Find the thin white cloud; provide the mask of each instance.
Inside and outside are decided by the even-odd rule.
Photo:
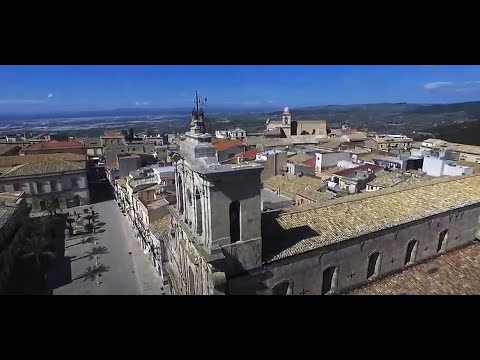
[[[424,89],[427,90],[431,90],[440,89],[438,88],[453,86],[454,84],[453,82],[439,81],[437,82],[431,82],[424,84]]]
[[[51,94],[50,92],[47,97],[48,98],[52,98],[53,96],[52,92]]]
[[[135,104],[135,106],[146,106],[150,104],[148,101],[136,101]]]
[[[38,104],[45,103],[45,100],[26,99],[0,99],[0,104]]]
[[[458,92],[467,92],[480,91],[480,80],[469,80],[471,81],[455,82],[448,82],[442,81],[436,82],[432,82],[424,84],[424,89],[428,91],[432,91],[440,89],[444,89],[449,91]]]

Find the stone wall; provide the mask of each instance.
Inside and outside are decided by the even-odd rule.
[[[414,222],[332,245],[314,251],[264,265],[262,270],[252,272],[248,275],[228,279],[228,294],[272,294],[272,288],[277,284],[288,282],[290,291],[294,294],[322,294],[323,271],[333,266],[336,270],[334,276],[333,293],[342,293],[384,276],[401,271],[406,267],[471,243],[475,238],[475,233],[479,229],[480,211],[480,204],[478,204]],[[367,279],[368,262],[369,256],[378,252],[379,262],[375,273],[371,278]],[[417,240],[418,244],[413,249],[411,263],[405,264],[406,256],[409,244],[413,240]],[[443,244],[439,250],[439,235],[444,230],[448,231]]]

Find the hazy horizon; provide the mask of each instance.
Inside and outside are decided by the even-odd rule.
[[[96,111],[135,108],[155,109],[190,108],[196,89],[201,97],[208,97],[211,107],[233,109],[282,108],[286,106],[293,108],[333,105],[392,103],[437,104],[475,101],[480,99],[480,66],[469,65],[282,65],[34,65],[0,65],[0,114]]]

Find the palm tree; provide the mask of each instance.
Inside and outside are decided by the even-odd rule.
[[[45,213],[47,213],[52,216],[57,214],[57,210],[61,209],[60,208],[60,204],[58,198],[53,198],[46,201],[46,209]]]
[[[93,260],[96,256],[107,254],[109,254],[109,253],[107,248],[103,246],[98,246],[100,247],[94,247],[91,252],[87,252],[87,256],[89,257],[89,260]]]
[[[73,223],[74,223],[77,221],[73,218],[69,218],[71,217],[67,218],[67,220],[66,220],[69,226],[69,236],[73,236]]]
[[[35,264],[38,270],[42,277],[42,287],[45,288],[46,286],[46,266],[48,265],[48,261],[55,259],[55,255],[52,251],[48,250],[48,243],[44,237],[36,233],[32,233],[23,240],[19,245],[18,251],[20,255],[20,257],[24,259],[33,258]]]
[[[93,219],[93,215],[89,214],[87,215],[86,216],[85,214],[84,219],[88,220],[89,224],[90,224]]]
[[[79,276],[73,280],[79,280],[77,279],[83,278],[83,282],[85,282],[88,280],[94,281],[98,279],[99,276],[102,276],[102,273],[107,272],[109,271],[110,267],[103,264],[98,264],[100,265],[88,266],[84,273]]]

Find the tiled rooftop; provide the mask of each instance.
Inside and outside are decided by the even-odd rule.
[[[297,154],[288,158],[288,161],[294,163],[301,163],[310,159],[315,159],[315,155],[305,154],[299,153],[301,154]]]
[[[11,169],[0,175],[1,178],[18,177],[40,175],[52,174],[56,174],[64,172],[81,171],[85,171],[85,163],[73,162],[62,160],[46,160],[33,163],[28,163],[14,166]]]
[[[85,146],[83,142],[79,141],[64,141],[50,140],[48,141],[40,142],[32,144],[25,149],[31,150],[46,149],[54,149],[75,148],[82,148]]]
[[[351,177],[355,177],[357,171],[366,171],[370,170],[374,173],[376,173],[383,170],[384,168],[380,166],[368,164],[362,164],[364,165],[360,165],[357,167],[341,170],[334,173],[334,175],[351,178]]]
[[[269,261],[274,261],[307,252],[321,247],[410,222],[458,208],[480,203],[480,176],[474,176],[448,177],[408,186],[404,186],[349,196],[336,200],[331,200],[327,203],[313,206],[307,210],[292,211],[279,216],[276,220],[283,232],[290,230],[309,229],[308,234],[303,236],[299,240],[272,257]]]
[[[464,166],[472,167],[473,168],[473,172],[476,174],[480,173],[480,163],[474,163],[461,160],[457,160],[459,161],[456,161],[457,165]]]
[[[15,207],[9,206],[0,205],[0,229],[4,228],[3,227],[8,221],[12,216],[14,216],[16,209]]]
[[[228,149],[232,147],[240,147],[244,146],[244,142],[234,139],[222,139],[212,138],[212,144],[216,151],[222,151]]]
[[[167,215],[158,220],[153,223],[150,224],[150,229],[154,236],[158,239],[159,239],[162,234],[163,233],[169,229],[171,221],[171,216]]]
[[[323,142],[318,145],[319,148],[327,149],[331,149],[333,150],[337,149],[343,144],[348,142],[348,140],[341,138],[331,138],[329,141]]]
[[[387,188],[392,187],[401,183],[411,176],[403,174],[397,172],[381,171],[374,175],[377,177],[368,183],[368,185],[381,187],[383,188]]]
[[[311,158],[306,160],[302,162],[302,164],[314,169],[315,169],[316,165],[316,158],[314,157]]]
[[[404,294],[417,295],[480,295],[480,245],[474,244],[467,247],[447,253],[424,263],[412,267],[398,274],[393,275],[375,282],[365,287],[352,291],[350,295],[400,295]]]
[[[85,156],[76,154],[66,153],[56,153],[52,154],[45,154],[27,155],[5,156],[0,156],[0,167],[9,167],[22,164],[29,163],[35,163],[40,161],[51,160],[79,161],[80,162],[85,161]]]
[[[424,142],[428,142],[433,144],[433,147],[444,147],[453,151],[468,153],[469,154],[480,155],[480,146],[471,145],[455,143],[451,143],[440,139],[428,139],[423,141]]]
[[[325,183],[319,178],[307,176],[297,176],[289,174],[279,175],[268,179],[264,182],[264,186],[274,191],[280,189],[280,193],[293,198],[295,194],[317,201],[322,201],[331,198],[329,194],[327,195],[318,191]]]

